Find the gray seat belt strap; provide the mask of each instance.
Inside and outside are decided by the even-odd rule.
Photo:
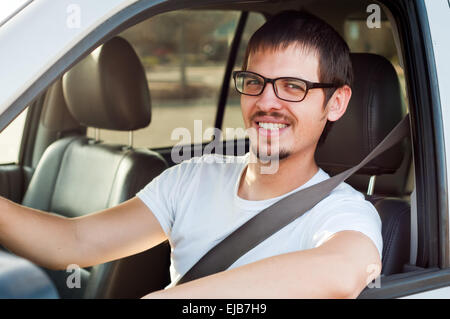
[[[176,284],[181,284],[202,277],[226,270],[230,266],[240,257],[279,230],[293,221],[312,208],[323,199],[330,194],[333,189],[373,159],[402,140],[406,136],[410,134],[409,119],[409,113],[359,164],[349,169],[326,180],[301,190],[284,198],[265,209],[238,228],[204,255]]]

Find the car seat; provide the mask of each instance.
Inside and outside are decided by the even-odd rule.
[[[351,99],[346,112],[333,126],[324,143],[316,150],[316,160],[319,166],[332,175],[354,166],[378,145],[381,141],[406,114],[406,109],[402,101],[399,81],[395,69],[387,59],[378,55],[365,53],[352,53],[351,57],[354,74]],[[383,252],[382,261],[382,274],[387,275],[402,272],[403,265],[409,263],[410,245],[410,201],[403,199],[408,197],[409,190],[406,181],[410,172],[411,160],[411,149],[408,141],[403,141],[373,160],[358,171],[356,176],[351,177],[347,182],[360,191],[366,191],[370,180],[377,176],[377,187],[366,197],[376,206],[382,221]],[[383,180],[384,176],[390,175],[396,177]]]
[[[76,217],[115,206],[122,202],[131,198],[149,182],[167,168],[167,163],[158,153],[145,149],[137,149],[129,145],[106,144],[98,140],[79,135],[72,135],[58,140],[50,145],[41,157],[22,201],[22,205],[70,217]],[[57,81],[48,92],[53,97],[45,99],[44,108],[54,109],[53,103],[63,104],[78,124],[95,128],[124,131],[136,130],[148,126],[151,120],[151,111],[150,96],[144,69],[132,47],[123,38],[115,37],[98,48],[68,71],[61,80]],[[46,270],[54,282],[62,298],[79,298],[84,297],[99,298],[116,293],[110,289],[109,282],[113,280],[124,283],[120,296],[133,298],[152,285],[144,273],[138,271],[142,260],[148,260],[148,252],[161,250],[161,245],[149,251],[105,264],[82,270],[81,289],[67,287],[66,280],[70,272]],[[163,271],[159,279],[168,281]],[[152,271],[157,274],[159,267],[155,266]],[[123,273],[124,266],[129,272]],[[90,276],[91,271],[97,275]],[[167,248],[163,247],[165,253]]]

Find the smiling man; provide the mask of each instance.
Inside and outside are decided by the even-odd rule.
[[[324,139],[324,129],[344,114],[351,96],[352,69],[348,47],[342,38],[326,23],[308,14],[296,12],[284,12],[272,18],[253,35],[249,42],[242,71],[235,71],[233,75],[237,91],[241,94],[241,107],[244,121],[250,137],[250,153],[231,164],[205,164],[207,155],[197,161],[195,166],[185,163],[164,173],[165,178],[151,183],[138,195],[157,216],[174,247],[172,255],[174,282],[211,248],[239,226],[264,209],[291,193],[329,178],[315,163],[314,154],[319,141]],[[229,270],[150,295],[147,297],[276,297],[281,298],[356,297],[372,277],[379,275],[382,244],[380,219],[374,207],[359,193],[347,184],[342,184],[311,210],[279,231],[237,260]],[[170,192],[178,193],[186,189],[186,206],[176,206],[170,219],[155,212],[164,210],[154,205],[157,200],[152,194]],[[264,167],[277,160],[277,170],[269,174],[264,174]]]
[[[209,250],[252,217],[291,193],[320,182],[330,177],[315,163],[314,152],[328,125],[343,115],[350,99],[352,71],[348,47],[336,31],[316,17],[301,12],[285,12],[275,16],[255,33],[249,43],[243,69],[233,74],[237,89],[241,94],[242,113],[246,127],[254,133],[250,135],[251,148],[249,153],[230,162],[226,156],[206,155],[183,162],[168,169],[152,181],[132,199],[113,208],[71,219],[60,217],[24,207],[0,198],[0,242],[14,252],[48,268],[65,269],[68,264],[77,264],[84,268],[144,251],[168,239],[172,247],[171,270],[172,283],[164,290],[149,294],[147,298],[356,298],[368,282],[380,273],[382,244],[381,222],[376,210],[361,194],[345,183],[338,186],[332,193],[303,215],[268,238],[234,262],[228,270],[175,286],[181,277]],[[262,169],[274,161],[278,162],[277,170],[265,175]]]
[[[325,91],[319,88],[334,88],[334,84],[318,84],[320,76],[319,61],[320,54],[310,44],[294,42],[284,48],[272,47],[262,44],[252,46],[250,42],[246,71],[234,73],[237,90],[242,94],[241,103],[243,115],[246,127],[256,130],[259,134],[250,134],[252,155],[263,161],[252,160],[247,171],[253,178],[245,179],[239,191],[249,199],[256,200],[278,196],[287,192],[310,180],[319,171],[314,159],[316,146],[328,120],[335,121],[341,117],[345,111],[351,95],[351,90],[347,83],[338,88],[330,99],[326,100]],[[262,171],[262,166],[267,159],[280,161],[277,174],[257,174]],[[351,73],[351,65],[348,60],[347,72]],[[349,83],[349,78],[343,80]],[[271,187],[267,188],[268,183]]]

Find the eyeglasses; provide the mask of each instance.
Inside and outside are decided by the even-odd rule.
[[[316,83],[298,78],[290,77],[281,77],[273,79],[263,77],[262,75],[248,71],[234,71],[233,76],[235,83],[236,90],[242,94],[252,96],[258,96],[263,92],[267,83],[272,83],[275,94],[281,100],[292,102],[299,102],[303,101],[307,94],[309,89],[320,88],[330,88],[337,87],[333,84],[325,83]]]

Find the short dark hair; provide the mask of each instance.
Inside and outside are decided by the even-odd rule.
[[[353,78],[353,73],[349,47],[345,41],[331,26],[321,19],[306,12],[289,10],[275,15],[271,18],[253,34],[249,41],[244,58],[243,70],[247,70],[247,66],[249,55],[260,50],[271,50],[284,49],[293,44],[297,44],[306,50],[313,50],[318,53],[319,61],[319,81],[325,83],[332,83],[339,87],[346,85],[351,87]],[[323,143],[331,127],[334,122],[328,121],[319,140],[319,145]],[[334,93],[335,88],[325,89],[325,105]]]

